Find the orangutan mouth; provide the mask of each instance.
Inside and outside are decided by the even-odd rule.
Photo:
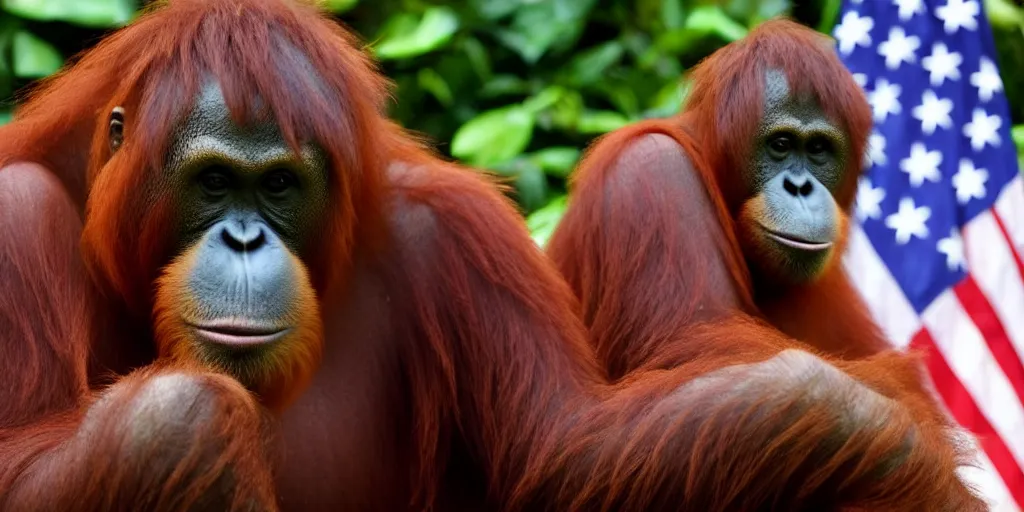
[[[768,237],[783,245],[794,248],[807,251],[823,251],[832,247],[833,241],[820,242],[812,241],[795,237],[791,235],[787,235],[773,231],[763,226],[762,228]]]
[[[251,322],[240,321],[236,319],[220,320],[198,324],[189,324],[199,336],[211,342],[218,344],[237,347],[244,347],[268,344],[278,340],[285,336],[291,329],[286,327],[266,326]]]

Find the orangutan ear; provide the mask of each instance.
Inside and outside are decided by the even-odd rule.
[[[116,106],[112,111],[110,115],[108,138],[111,154],[116,152],[123,142],[124,134],[124,108],[120,106]]]

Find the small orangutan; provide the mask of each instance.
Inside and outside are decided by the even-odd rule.
[[[571,177],[568,209],[546,249],[581,301],[583,318],[599,358],[612,379],[627,379],[636,372],[687,366],[721,351],[733,351],[738,362],[745,359],[746,346],[735,340],[758,333],[781,340],[779,346],[811,351],[887,398],[918,421],[920,449],[944,454],[941,465],[927,469],[928,477],[902,489],[906,510],[974,510],[983,506],[957,477],[956,467],[972,462],[949,435],[957,430],[934,400],[915,357],[895,351],[875,324],[842,267],[841,256],[871,123],[870,106],[825,36],[786,19],[763,22],[746,37],[717,50],[692,71],[691,93],[680,116],[637,123],[608,134],[593,144]],[[894,502],[875,505],[889,511],[903,508]]]
[[[32,94],[0,137],[0,509],[7,510],[738,510],[915,504],[923,487],[952,507],[963,502],[960,488],[941,486],[951,454],[931,447],[933,429],[901,406],[805,350],[786,349],[770,334],[752,331],[694,340],[710,352],[691,366],[631,373],[629,380],[610,384],[590,348],[572,291],[532,240],[512,203],[482,174],[443,162],[385,118],[387,84],[348,34],[310,3],[275,0],[173,0],[158,3],[131,25],[106,39]]]

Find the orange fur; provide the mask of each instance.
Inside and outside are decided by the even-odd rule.
[[[439,160],[383,116],[386,84],[348,34],[309,4],[279,0],[165,1],[127,28],[112,35],[34,93],[10,125],[0,128],[0,178],[20,186],[0,189],[3,235],[0,239],[0,376],[0,510],[278,510],[778,510],[813,509],[832,504],[913,511],[922,481],[931,482],[950,508],[969,502],[947,479],[951,453],[921,448],[936,439],[914,410],[897,408],[876,395],[895,395],[904,385],[877,365],[897,368],[899,361],[843,369],[880,390],[877,394],[806,353],[795,352],[775,331],[742,319],[703,334],[689,365],[655,364],[610,384],[589,346],[572,291],[532,240],[514,206],[486,176]],[[244,124],[258,100],[267,106],[289,141],[316,141],[330,156],[331,210],[303,253],[323,324],[323,355],[305,392],[269,419],[241,385],[192,361],[160,357],[157,347],[184,347],[171,310],[188,306],[178,290],[189,258],[174,263],[175,206],[161,168],[169,138],[206,73],[218,80],[236,120]],[[126,108],[125,143],[113,157],[105,149],[106,115],[115,103]],[[631,269],[656,271],[670,284],[674,267],[661,262]],[[708,260],[699,260],[702,279],[719,279]],[[667,331],[663,324],[639,318],[635,327]],[[650,310],[668,316],[677,314],[664,305]],[[746,392],[729,392],[737,378]],[[295,54],[308,56],[312,71]]]
[[[758,27],[745,39],[723,48],[702,62],[692,73],[693,87],[683,112],[675,122],[687,130],[708,166],[704,181],[709,189],[720,193],[730,217],[735,216],[750,193],[743,175],[751,150],[749,142],[756,133],[759,117],[749,113],[763,111],[764,76],[767,69],[782,69],[794,95],[808,95],[816,100],[830,120],[846,133],[850,144],[842,181],[833,196],[846,217],[851,213],[868,137],[872,125],[870,108],[862,91],[835,53],[827,37],[788,20],[777,20]],[[862,357],[892,348],[872,320],[864,302],[853,290],[838,257],[845,245],[845,229],[833,252],[828,271],[818,282],[779,291],[771,287],[755,288],[748,284],[742,286],[756,297],[757,309],[774,325],[787,334],[834,355],[846,357]]]
[[[788,20],[774,20],[758,26],[749,36],[714,53],[692,72],[693,89],[682,114],[672,119],[644,121],[604,136],[589,149],[571,179],[570,205],[547,249],[583,304],[582,315],[598,353],[612,377],[626,383],[652,369],[706,372],[747,362],[751,351],[772,354],[794,348],[818,354],[832,367],[891,400],[891,409],[866,413],[867,424],[892,426],[870,450],[874,461],[886,460],[892,480],[873,489],[834,482],[835,473],[811,471],[791,492],[817,494],[816,506],[828,509],[911,510],[982,510],[984,505],[958,477],[956,467],[973,463],[970,454],[951,437],[958,431],[927,391],[919,361],[891,349],[844,275],[839,256],[846,240],[840,240],[822,277],[808,285],[786,288],[754,281],[747,263],[752,260],[771,265],[780,256],[764,252],[745,228],[763,207],[754,196],[746,172],[763,105],[765,70],[783,69],[794,94],[810,94],[851,140],[845,174],[835,196],[840,208],[840,227],[845,231],[871,121],[867,101],[822,35]],[[808,440],[833,441],[814,425],[821,417],[792,426],[779,416],[775,427]],[[869,397],[847,394],[832,402],[833,412],[858,410]],[[798,471],[800,462],[778,454],[774,462],[780,472]],[[819,469],[834,468],[849,461],[825,458],[819,461]],[[757,451],[737,435],[732,449]],[[722,482],[716,489],[727,494],[738,481]],[[880,468],[850,467],[853,476]],[[710,455],[699,443],[694,458]],[[756,473],[742,473],[741,479],[762,477]],[[794,442],[787,434],[777,441]],[[759,247],[745,254],[741,247]],[[831,387],[826,380],[814,386]],[[713,435],[704,429],[697,436]]]
[[[787,271],[783,265],[782,260],[787,257],[767,236],[759,226],[779,230],[771,222],[771,217],[765,214],[764,198],[761,194],[744,201],[739,210],[734,224],[739,242],[747,255],[747,260],[755,260],[767,274],[774,276],[785,275]],[[848,219],[847,213],[836,205],[834,213],[837,225],[836,230],[839,234],[828,251],[827,259],[818,276],[829,275],[836,272],[843,273],[841,256],[845,250]],[[777,283],[765,283],[764,286],[775,286]],[[816,341],[811,337],[810,342]]]
[[[276,412],[282,412],[306,389],[321,360],[323,345],[322,323],[319,304],[304,266],[300,260],[289,253],[293,263],[295,288],[299,295],[282,322],[294,326],[288,336],[276,342],[261,353],[258,359],[237,365],[226,364],[203,350],[203,343],[186,327],[185,320],[203,317],[187,291],[187,280],[192,270],[197,243],[167,266],[156,283],[157,295],[154,310],[154,336],[160,357],[188,364],[196,363],[211,370],[223,372],[234,376],[256,393],[264,405]]]
[[[13,459],[0,464],[0,504],[4,510],[19,511],[44,510],[134,510],[173,511],[191,509],[228,510],[275,510],[277,506],[271,490],[272,476],[268,469],[270,421],[258,408],[248,392],[232,379],[180,364],[172,368],[155,365],[127,375],[93,401],[89,409],[70,410],[34,425],[30,430],[0,429],[0,452],[21,458],[26,450],[40,453],[13,473],[6,467]],[[64,456],[56,460],[51,453],[63,450]]]

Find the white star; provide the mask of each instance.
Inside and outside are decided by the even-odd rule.
[[[866,47],[870,46],[871,42],[870,32],[874,25],[873,19],[867,16],[861,17],[855,12],[849,11],[844,14],[840,24],[835,27],[834,36],[839,44],[840,53],[847,54],[852,52],[857,45]]]
[[[924,6],[922,0],[893,0],[893,4],[898,6],[899,10],[898,15],[901,21],[906,21],[913,17],[913,15],[923,13],[925,12]]]
[[[865,89],[867,84],[867,75],[863,73],[853,73],[852,75],[855,83],[863,89]]]
[[[885,190],[880,187],[876,188],[872,187],[870,180],[866,177],[862,176],[859,181],[855,203],[856,207],[856,216],[862,222],[869,218],[874,219],[880,219],[882,212],[880,205],[885,196]]]
[[[937,243],[937,250],[946,256],[946,260],[947,268],[951,271],[966,270],[966,261],[964,249],[964,244],[961,236],[957,229],[953,227],[950,232],[950,236],[942,239]]]
[[[958,202],[962,205],[967,203],[972,199],[983,199],[986,194],[986,188],[985,184],[988,178],[988,172],[984,169],[977,169],[969,159],[961,159],[959,165],[959,169],[952,179],[952,183],[955,189]]]
[[[975,18],[978,15],[980,8],[978,4],[975,0],[948,0],[946,5],[936,8],[935,13],[936,17],[942,19],[944,23],[944,29],[947,34],[953,34],[961,27],[971,30],[977,30],[977,22]]]
[[[946,98],[939,99],[933,91],[929,89],[924,91],[922,98],[922,103],[914,108],[912,112],[913,117],[921,121],[923,133],[930,135],[935,132],[937,125],[947,129],[952,126],[952,120],[950,114],[953,108],[953,104],[951,100]]]
[[[889,114],[899,114],[901,111],[901,106],[898,100],[902,87],[898,84],[890,84],[886,78],[880,78],[876,80],[874,90],[868,94],[868,100],[872,107],[874,119],[879,122],[883,122]]]
[[[916,61],[915,51],[920,47],[920,39],[915,36],[906,36],[902,27],[894,27],[890,29],[888,40],[878,44],[878,53],[885,58],[886,67],[892,70],[898,69],[902,62],[912,63]]]
[[[940,86],[945,79],[956,80],[960,79],[960,73],[958,67],[962,62],[962,57],[959,53],[955,52],[950,53],[944,43],[934,43],[931,55],[922,59],[922,67],[930,72],[930,81],[933,86]]]
[[[931,214],[930,208],[926,206],[916,207],[913,198],[905,197],[900,200],[898,211],[888,216],[885,221],[886,226],[895,231],[895,238],[897,243],[902,245],[910,241],[911,237],[916,236],[923,239],[930,235],[926,223]]]
[[[911,151],[909,156],[900,162],[900,169],[908,174],[910,183],[912,187],[920,187],[925,180],[933,182],[939,182],[941,178],[939,167],[942,161],[942,154],[940,150],[928,151],[924,144],[920,142],[914,142],[911,147]]]
[[[870,135],[868,141],[868,157],[870,162],[874,164],[884,165],[887,163],[887,159],[885,151],[886,144],[886,140],[884,136],[876,131],[873,131]]]
[[[977,87],[979,91],[979,96],[982,101],[986,102],[990,100],[995,92],[1001,92],[1003,87],[1000,75],[996,66],[988,57],[980,57],[980,70],[970,75],[970,81],[971,85]]]
[[[988,116],[982,108],[975,108],[972,114],[972,120],[963,126],[963,134],[970,138],[971,147],[976,151],[982,150],[987,142],[994,147],[998,147],[1001,143],[1001,139],[998,131],[1001,126],[1002,122],[1001,118],[997,115]]]

